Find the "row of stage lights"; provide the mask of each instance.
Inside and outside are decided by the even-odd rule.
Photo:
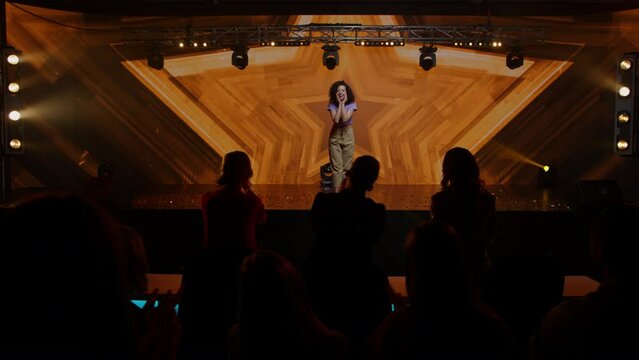
[[[636,92],[637,72],[636,65],[638,53],[629,53],[624,55],[618,63],[617,69],[618,87],[618,95],[615,103],[616,107],[615,132],[615,152],[620,155],[634,155],[637,151],[637,131],[635,121],[635,113],[637,106],[637,96]]]
[[[324,51],[322,59],[322,63],[327,69],[332,70],[339,64],[339,57],[338,50],[341,48],[335,44],[325,44],[322,48]],[[436,54],[437,48],[431,45],[430,47],[423,46],[420,50],[419,64],[426,72],[436,66]],[[248,66],[248,47],[244,45],[232,46],[231,64],[241,70]],[[523,66],[524,62],[524,51],[522,47],[518,46],[512,46],[506,57],[506,64],[508,68],[513,69]],[[404,46],[405,42],[403,39],[381,40],[357,40],[354,42],[355,46],[376,47],[387,47]],[[299,40],[267,41],[265,40],[260,42],[260,46],[281,47],[291,47],[308,46],[312,43],[308,40]],[[495,40],[491,42],[487,41],[479,41],[455,42],[454,45],[458,47],[484,47],[501,48],[504,44],[500,41]],[[153,68],[159,70],[163,68],[164,58],[159,49],[155,48],[149,53],[148,60],[148,65]],[[177,42],[177,48],[205,48],[213,45],[209,42],[199,41]]]
[[[459,47],[486,47],[501,48],[504,44],[500,41],[468,41],[466,42],[456,42],[455,41],[454,46]]]
[[[401,39],[396,39],[392,40],[358,40],[354,41],[354,45],[359,46],[384,47],[403,46],[405,45],[405,41]],[[273,41],[264,40],[260,42],[261,46],[281,47],[296,46],[309,46],[312,42],[308,40],[295,40]],[[500,41],[462,41],[454,42],[454,46],[459,47],[486,47],[501,48],[504,44]],[[180,41],[176,43],[178,48],[191,48],[206,47],[218,45],[215,41]]]
[[[21,118],[22,103],[20,97],[21,89],[19,77],[20,54],[17,50],[10,48],[4,48],[2,51],[2,74],[6,75],[2,77],[3,97],[3,105],[2,109],[3,113],[4,138],[2,140],[4,145],[3,150],[5,154],[15,154],[23,152],[23,126]]]

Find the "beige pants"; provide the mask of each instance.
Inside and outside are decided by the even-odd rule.
[[[329,153],[333,176],[332,181],[336,191],[341,190],[345,175],[345,172],[351,168],[355,146],[355,140],[352,126],[337,127],[335,125],[331,130],[329,138]]]

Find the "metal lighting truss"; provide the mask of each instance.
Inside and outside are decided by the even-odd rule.
[[[487,46],[495,42],[508,46],[521,46],[534,43],[543,43],[545,39],[545,28],[529,26],[501,26],[479,25],[444,26],[416,25],[401,26],[397,25],[321,24],[309,24],[307,25],[288,25],[245,27],[193,27],[171,28],[126,28],[124,41],[129,44],[142,43],[163,46],[188,47],[199,46],[224,47],[261,45],[265,46],[304,46],[313,43],[335,44],[342,43],[353,43],[357,45],[365,45],[382,46],[391,44],[395,46],[407,43],[422,44],[437,44],[467,46]]]

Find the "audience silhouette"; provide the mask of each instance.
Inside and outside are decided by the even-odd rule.
[[[217,180],[221,187],[214,191],[206,193],[202,198],[205,239],[203,246],[187,261],[182,279],[183,297],[180,306],[180,320],[183,330],[180,353],[184,359],[205,358],[227,358],[227,339],[229,327],[237,321],[237,293],[241,263],[245,257],[259,248],[256,238],[256,224],[266,221],[266,214],[263,203],[251,190],[249,181],[253,174],[248,154],[236,150],[225,155],[221,177]]]
[[[4,283],[15,295],[3,297],[0,304],[3,309],[12,309],[5,313],[3,324],[9,329],[0,340],[0,358],[126,359],[175,359],[180,328],[173,307],[179,296],[173,297],[170,293],[158,308],[147,306],[139,311],[129,301],[144,294],[146,287],[146,256],[142,239],[136,231],[116,222],[109,212],[87,198],[75,194],[60,193],[40,195],[19,204],[7,214],[6,230],[5,255],[0,267]]]
[[[262,200],[252,192],[249,180],[253,173],[248,155],[240,150],[225,154],[222,173],[218,181],[220,188],[202,195],[202,210],[203,214],[205,239],[203,248],[210,246],[238,246],[253,250],[258,249],[255,231],[256,224],[266,222],[266,214]]]
[[[267,221],[263,202],[252,192],[249,180],[253,174],[248,154],[238,151],[226,154],[218,189],[202,196],[205,240],[185,265],[181,291],[154,306],[161,296],[157,289],[148,297],[146,274],[149,270],[143,240],[136,230],[115,221],[111,214],[92,200],[73,194],[45,194],[6,210],[2,223],[5,239],[0,271],[9,293],[0,300],[5,315],[3,324],[8,329],[0,339],[0,358],[28,357],[78,359],[246,359],[267,358],[290,359],[330,359],[357,358],[394,359],[437,358],[509,359],[525,355],[521,349],[544,311],[559,299],[564,280],[556,258],[510,258],[496,263],[495,284],[522,283],[491,293],[499,311],[513,327],[517,343],[502,318],[479,299],[493,260],[490,253],[495,234],[495,197],[484,188],[476,159],[467,149],[454,148],[445,153],[441,191],[432,197],[432,220],[412,229],[405,243],[408,304],[391,313],[391,292],[387,277],[373,261],[373,250],[385,230],[385,206],[367,197],[379,175],[380,164],[373,156],[361,156],[353,162],[340,193],[317,193],[311,209],[312,225],[317,237],[304,272],[307,287],[298,271],[283,255],[259,249],[255,225]],[[639,222],[639,207],[613,203],[592,222],[591,253],[602,266],[603,281],[598,289],[583,298],[567,300],[547,313],[532,340],[531,352],[534,359],[582,359],[639,358],[638,331],[632,326],[639,321],[639,308],[632,302],[639,293],[639,267],[634,258],[639,250],[631,225]],[[129,300],[147,297],[145,308],[137,309]],[[173,308],[180,301],[179,323]]]
[[[230,326],[237,322],[237,295],[240,270],[243,259],[253,251],[240,247],[217,247],[204,249],[187,260],[182,280],[183,293],[180,305],[179,319],[182,325],[182,336],[180,348],[181,359],[227,359],[227,337]]]
[[[181,328],[174,310],[175,305],[180,301],[180,293],[174,295],[170,293],[164,296],[161,302],[157,301],[159,297],[159,291],[155,289],[142,309],[130,302],[128,302],[131,333],[135,347],[134,351],[136,359],[175,359],[179,340],[181,333]],[[149,269],[143,238],[137,231],[130,227],[122,224],[116,224],[115,228],[117,235],[115,245],[118,250],[118,264],[121,270],[121,282],[129,299],[147,299],[147,288],[148,282],[146,276]],[[158,306],[154,305],[159,302]]]
[[[479,301],[478,291],[470,273],[461,241],[452,228],[439,222],[430,222],[415,228],[409,235],[406,242],[407,273],[406,277],[409,300],[409,305],[389,315],[371,338],[372,357],[378,359],[419,359],[426,358],[449,359],[505,359],[512,358],[513,350],[513,342],[505,324],[495,313]]]
[[[639,331],[635,325],[639,322],[639,307],[636,302],[639,291],[637,280],[639,269],[636,257],[639,252],[639,244],[634,226],[639,222],[639,207],[627,205],[617,205],[609,208],[596,217],[591,228],[591,248],[593,257],[603,268],[604,279],[597,290],[579,299],[569,299],[554,308],[545,316],[534,342],[534,359],[639,359]]]
[[[444,157],[443,166],[443,174],[441,182],[442,190],[431,197],[431,214],[433,219],[451,226],[462,240],[471,269],[478,282],[484,282],[486,273],[490,269],[492,261],[490,254],[495,234],[495,196],[485,190],[483,182],[480,178],[480,171],[476,160],[472,153],[464,148],[457,147],[449,150]]]
[[[349,342],[351,358],[358,355],[370,334],[390,311],[390,288],[386,274],[372,262],[372,249],[379,241],[385,225],[385,207],[366,197],[366,192],[372,189],[379,172],[379,162],[371,156],[361,156],[356,159],[347,175],[345,188],[339,193],[318,193],[311,208],[313,227],[317,235],[316,243],[309,256],[308,268],[305,273],[311,301],[321,320],[329,326],[344,333]]]
[[[342,335],[325,327],[315,315],[306,296],[304,285],[301,276],[295,267],[283,257],[273,252],[262,250],[247,257],[242,264],[239,289],[238,322],[231,330],[229,336],[229,359],[339,359],[345,357],[345,342]]]
[[[2,297],[3,325],[6,330],[1,338],[0,353],[1,358],[28,357],[86,359],[125,359],[133,357],[135,347],[129,329],[129,291],[122,281],[122,268],[117,264],[121,254],[116,244],[115,222],[108,213],[89,200],[79,196],[67,194],[47,194],[19,204],[9,213],[3,246],[3,259],[0,263],[4,287],[11,290]]]

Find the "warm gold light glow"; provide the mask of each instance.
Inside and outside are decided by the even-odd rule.
[[[8,86],[8,90],[12,93],[17,93],[20,89],[19,85],[16,83],[10,83]]]
[[[12,54],[7,57],[8,64],[15,65],[19,63],[19,57],[16,55],[14,54]]]
[[[21,146],[21,141],[17,139],[12,139],[9,144],[12,149],[19,149]]]
[[[179,42],[178,46],[181,48],[185,47],[184,46],[184,43],[183,42]]]
[[[621,123],[626,123],[630,120],[630,116],[629,114],[625,112],[620,112],[618,116],[618,121]]]
[[[624,71],[629,70],[632,66],[632,61],[629,60],[629,59],[625,59],[621,61],[619,65],[620,69]]]
[[[550,169],[551,168],[547,165],[543,166],[543,168],[544,172],[548,172]]]
[[[626,150],[628,147],[628,142],[625,140],[619,140],[617,144],[617,148],[620,150]]]
[[[630,93],[630,89],[628,87],[624,86],[622,86],[619,90],[619,95],[623,97],[627,97]]]
[[[18,121],[21,117],[21,115],[19,111],[13,110],[8,115],[9,119],[14,121]]]
[[[324,143],[326,134],[320,131],[308,131],[326,123],[325,111],[309,111],[307,103],[316,104],[326,97],[312,81],[289,87],[286,79],[317,78],[316,72],[326,73],[320,62],[313,60],[316,54],[321,57],[323,42],[313,42],[309,48],[274,48],[270,46],[251,48],[253,72],[239,73],[230,63],[231,52],[226,43],[215,44],[219,51],[203,54],[187,54],[171,61],[164,72],[149,72],[143,59],[133,59],[126,65],[129,71],[172,110],[219,155],[237,148],[246,148],[259,164],[255,170],[255,183],[260,184],[272,177],[283,183],[316,183],[316,163],[324,161],[327,155]],[[368,106],[371,122],[360,122],[363,149],[369,149],[382,163],[385,156],[414,165],[399,173],[394,170],[383,179],[387,184],[403,183],[439,183],[441,166],[437,160],[413,161],[413,148],[437,147],[438,139],[424,138],[419,129],[424,118],[419,112],[409,121],[400,121],[407,102],[418,108],[431,106],[437,117],[450,120],[435,124],[432,130],[446,135],[445,143],[450,144],[459,140],[459,145],[478,151],[494,142],[493,138],[562,74],[571,68],[568,63],[537,57],[527,64],[533,71],[514,73],[504,70],[503,56],[480,52],[474,53],[456,49],[441,48],[455,65],[446,77],[451,80],[436,84],[455,93],[455,82],[480,77],[493,80],[472,83],[479,95],[460,101],[459,108],[473,112],[474,116],[461,116],[444,110],[440,115],[439,101],[445,103],[441,109],[446,109],[446,98],[421,96],[413,91],[413,87],[402,80],[405,74],[412,74],[420,43],[409,43],[405,49],[361,49],[343,44],[340,54],[348,68],[335,68],[349,71],[347,77],[359,85],[355,90],[359,97],[376,103]],[[238,95],[250,104],[275,103],[275,112],[250,111],[257,117],[255,122],[242,121],[242,116],[232,109]],[[269,151],[280,151],[287,168],[296,168],[300,175],[293,179],[272,175],[279,158],[266,157]],[[261,91],[253,92],[243,79],[247,76],[258,82],[264,76],[257,70],[283,65],[276,73],[271,72]],[[279,134],[263,130],[286,120],[286,114],[293,114],[301,124]],[[298,21],[324,23],[334,23],[343,18],[329,16],[314,18],[299,16]],[[387,84],[366,82],[371,76],[371,71],[382,71],[390,77]],[[406,130],[399,138],[389,130],[399,126]],[[245,142],[239,134],[255,134],[255,141]],[[499,94],[499,101],[487,101],[492,93]],[[195,89],[203,97],[194,97],[189,89]],[[505,172],[502,181],[510,181],[510,172]],[[353,23],[355,18],[345,17],[343,23]],[[378,58],[367,56],[368,52],[384,55]],[[501,181],[500,173],[487,181]],[[470,41],[458,37],[458,41],[464,46]],[[377,18],[371,17],[371,22],[362,22],[378,24]],[[25,120],[32,118],[25,111]],[[300,140],[288,141],[289,136]],[[377,151],[388,146],[388,151]],[[535,171],[541,167],[530,166]],[[257,148],[254,144],[266,144]]]

